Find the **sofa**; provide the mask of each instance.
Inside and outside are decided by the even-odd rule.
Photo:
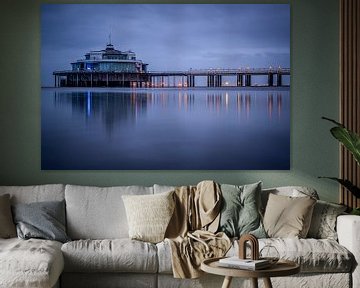
[[[207,274],[195,279],[178,279],[173,277],[171,261],[171,248],[166,240],[154,243],[130,239],[126,211],[123,200],[123,195],[154,195],[175,189],[170,186],[155,185],[151,187],[135,186],[101,187],[54,184],[32,186],[0,186],[0,196],[9,194],[11,205],[53,201],[64,201],[64,212],[66,216],[66,231],[68,239],[63,242],[33,238],[26,240],[15,237],[0,240],[0,288],[21,287],[74,287],[78,288],[103,287],[109,288],[114,287],[221,287],[223,277]],[[301,238],[296,237],[268,238],[259,239],[260,248],[271,245],[275,247],[281,258],[292,260],[300,264],[301,272],[293,276],[273,278],[273,287],[326,287],[331,288],[360,287],[360,269],[357,264],[360,259],[360,217],[339,213],[335,216],[336,224],[336,236],[329,239]],[[300,197],[307,195],[318,198],[316,191],[309,188],[296,186],[261,189],[261,207],[265,210],[270,194],[283,195],[289,197]],[[251,282],[246,279],[233,279],[232,287],[251,287]],[[237,255],[238,251],[237,241],[233,241],[227,256]],[[321,213],[332,213],[328,207]],[[311,220],[318,221],[319,215]],[[326,225],[334,225],[335,221]],[[262,287],[262,280],[258,285]]]

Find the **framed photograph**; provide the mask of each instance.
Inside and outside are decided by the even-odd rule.
[[[285,170],[290,168],[290,4],[42,4],[41,9],[41,161],[43,170],[105,170]]]

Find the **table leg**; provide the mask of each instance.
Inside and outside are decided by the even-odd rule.
[[[222,286],[222,288],[229,288],[232,280],[232,277],[230,276],[225,276]]]
[[[258,279],[256,278],[251,278],[252,286],[254,288],[258,288]]]
[[[265,286],[265,288],[273,288],[270,278],[266,277],[267,278],[263,278]]]

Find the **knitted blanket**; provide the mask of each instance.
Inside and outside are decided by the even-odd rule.
[[[201,276],[202,272],[200,269],[201,262],[205,259],[224,256],[231,246],[231,242],[224,232],[220,232],[216,233],[219,224],[221,205],[221,191],[219,185],[212,181],[202,181],[196,186],[183,186],[175,189],[175,211],[166,231],[165,236],[170,245],[172,253],[172,262],[173,274],[175,278],[197,278]]]

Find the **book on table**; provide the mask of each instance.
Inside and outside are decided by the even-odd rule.
[[[237,256],[232,256],[234,257],[223,258],[219,260],[219,266],[231,268],[243,269],[252,270],[258,270],[267,268],[271,266],[271,262],[269,260],[265,259],[254,260],[250,259],[241,259]]]

